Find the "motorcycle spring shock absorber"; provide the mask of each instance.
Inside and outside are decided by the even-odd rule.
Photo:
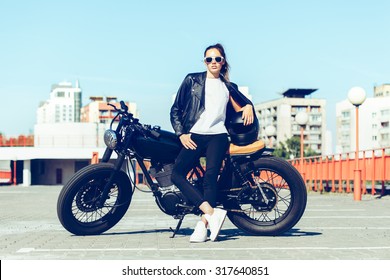
[[[233,171],[236,176],[240,181],[240,186],[241,184],[242,188],[239,192],[237,196],[239,200],[247,191],[252,189],[252,187],[249,181],[244,175],[241,170],[239,165],[235,162],[232,162],[233,170]]]

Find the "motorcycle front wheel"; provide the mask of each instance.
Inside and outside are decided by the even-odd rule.
[[[275,236],[280,235],[291,229],[301,218],[305,210],[307,199],[307,191],[303,180],[299,172],[290,164],[282,159],[274,157],[264,157],[253,162],[250,169],[246,171],[245,176],[257,184],[250,189],[246,199],[241,200],[237,199],[230,199],[225,202],[224,206],[228,210],[228,217],[235,226],[247,233],[254,235]],[[237,185],[239,180],[235,180]]]
[[[101,163],[88,166],[78,171],[61,190],[57,204],[57,214],[60,221],[66,230],[76,235],[95,235],[103,233],[118,223],[125,214],[130,204],[132,196],[132,192],[131,183],[127,175],[123,171],[119,171],[112,180],[109,193],[105,199],[104,204],[100,206],[97,202],[101,197],[103,189],[114,170],[113,165],[108,163]]]

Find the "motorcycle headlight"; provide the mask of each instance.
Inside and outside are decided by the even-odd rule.
[[[107,147],[111,149],[115,149],[117,145],[118,138],[115,131],[108,129],[110,130],[106,130],[104,134],[104,141]]]

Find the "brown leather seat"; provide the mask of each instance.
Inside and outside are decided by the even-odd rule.
[[[265,148],[265,144],[263,140],[257,140],[257,141],[251,144],[244,146],[239,146],[232,144],[230,144],[229,150],[229,154],[232,155],[241,155],[250,154],[262,149]]]

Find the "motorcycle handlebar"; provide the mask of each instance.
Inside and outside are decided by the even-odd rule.
[[[140,131],[141,132],[146,136],[145,134],[155,139],[157,139],[159,138],[161,134],[157,131],[149,126],[142,126],[142,124],[139,124],[138,119],[133,118],[133,114],[128,112],[128,107],[125,103],[124,101],[120,101],[120,103],[121,109],[119,109],[113,104],[108,103],[108,105],[114,108],[118,113],[118,115],[121,114],[129,116],[132,121]]]
[[[120,101],[121,109],[118,109],[114,104],[108,103],[106,104],[114,108],[114,110],[120,114],[126,114],[132,117],[133,115],[133,114],[128,112],[128,107],[125,103],[124,101]]]

